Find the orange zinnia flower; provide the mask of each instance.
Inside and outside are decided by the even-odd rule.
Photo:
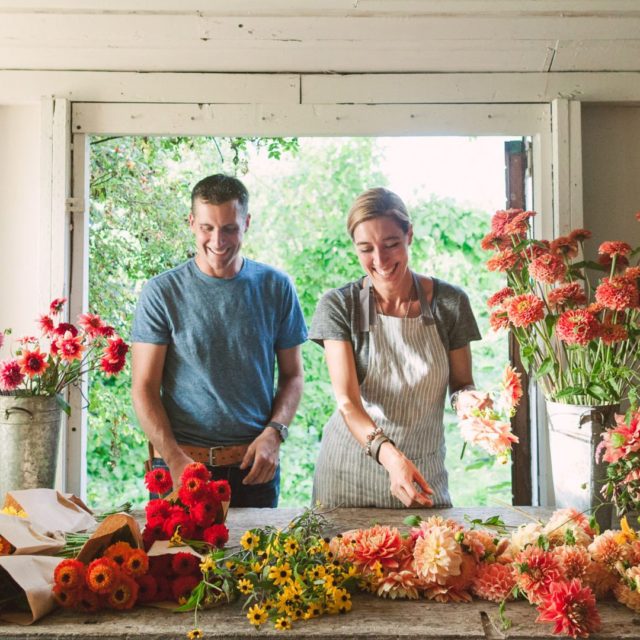
[[[605,307],[610,309],[619,311],[638,306],[639,298],[638,288],[633,280],[625,277],[614,277],[612,278],[604,278],[601,283],[597,288],[595,294],[596,301],[600,303]]]
[[[124,571],[128,574],[135,577],[140,577],[147,573],[149,565],[149,560],[147,554],[141,549],[132,549],[128,557],[125,561],[123,567]]]
[[[122,610],[127,609],[131,609],[134,605],[138,596],[139,587],[135,580],[129,576],[121,574],[114,586],[113,590],[109,595],[107,599],[108,604],[113,608]]]
[[[59,584],[55,584],[52,589],[55,600],[63,607],[68,608],[74,607],[78,602],[80,597],[81,591],[80,589],[72,589]]]
[[[599,325],[597,319],[590,313],[583,309],[574,309],[566,311],[559,316],[556,326],[556,334],[558,339],[570,344],[576,344],[582,346],[586,345],[598,335],[598,329]]]
[[[112,560],[108,558],[98,558],[89,564],[86,574],[86,580],[88,585],[91,590],[97,593],[104,594],[110,593],[119,577],[120,573],[118,565]]]
[[[536,296],[531,294],[522,294],[509,299],[505,304],[509,320],[515,327],[525,327],[544,318],[544,302]]]
[[[103,556],[109,558],[115,562],[121,567],[126,563],[133,550],[129,543],[122,541],[113,544],[107,548]]]
[[[62,587],[69,589],[77,589],[84,586],[85,576],[85,565],[80,561],[73,559],[65,559],[56,566],[54,573],[54,582]]]

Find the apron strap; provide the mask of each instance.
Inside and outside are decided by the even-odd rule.
[[[414,283],[421,309],[421,318],[424,325],[431,325],[436,323],[431,309],[427,301],[425,293],[421,285],[418,277],[416,273],[412,271],[412,275]],[[433,295],[433,299],[435,302],[436,286],[436,282],[434,278],[432,278],[434,288]]]

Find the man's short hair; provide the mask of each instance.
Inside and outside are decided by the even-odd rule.
[[[233,200],[237,200],[240,208],[240,213],[243,218],[247,216],[248,211],[249,195],[248,191],[244,184],[235,177],[222,174],[216,174],[207,177],[198,182],[193,188],[191,196],[191,210],[193,214],[195,201],[198,200],[210,204],[219,205]]]

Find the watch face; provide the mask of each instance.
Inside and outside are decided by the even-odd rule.
[[[283,441],[287,439],[288,435],[288,427],[283,425],[281,429],[280,430],[280,434],[281,438]]]

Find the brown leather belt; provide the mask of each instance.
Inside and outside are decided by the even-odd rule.
[[[190,457],[195,461],[211,466],[226,466],[237,465],[241,463],[250,444],[210,447],[202,447],[191,445],[179,444],[180,448]],[[156,450],[154,453],[155,457],[162,457]]]

